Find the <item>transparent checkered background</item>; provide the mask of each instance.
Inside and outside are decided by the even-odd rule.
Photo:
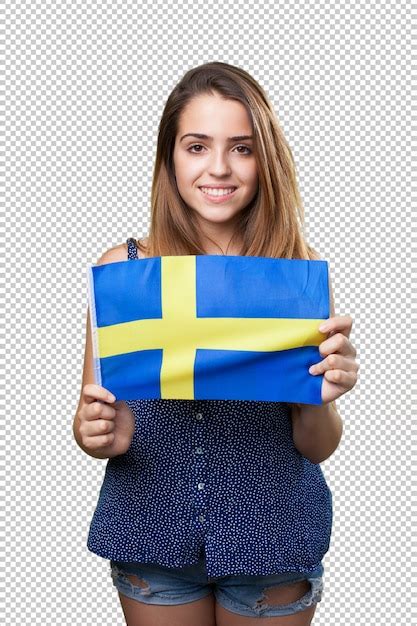
[[[411,234],[409,122],[412,96],[408,57],[411,46],[411,12],[405,2],[228,3],[94,2],[5,2],[6,145],[7,165],[5,172],[7,217],[5,236],[7,283],[5,302],[7,319],[4,478],[6,508],[4,540],[3,612],[6,624],[112,626],[125,624],[116,590],[111,583],[109,562],[88,551],[85,542],[107,462],[84,455],[72,438],[72,423],[81,387],[87,303],[86,267],[111,247],[148,232],[151,182],[158,124],[168,93],[189,68],[215,59],[246,68],[268,91],[295,156],[306,213],[308,240],[330,264],[337,314],[353,316],[352,338],[360,368],[357,386],[337,401],[345,429],[339,449],[321,465],[333,494],[334,518],[330,550],[325,557],[325,589],[314,619],[314,625],[411,625],[411,570],[417,566],[411,543],[411,417],[412,413],[410,316],[412,263]]]

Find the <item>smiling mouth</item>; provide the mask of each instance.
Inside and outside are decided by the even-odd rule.
[[[232,195],[236,191],[237,187],[231,186],[232,187],[216,188],[208,188],[203,186],[199,188],[204,195],[209,196],[215,198],[219,198],[226,197]]]

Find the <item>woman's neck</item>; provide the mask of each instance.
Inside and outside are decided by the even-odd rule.
[[[202,243],[205,254],[214,255],[238,255],[241,247],[237,241],[231,235],[219,237],[219,236],[210,238],[204,237]]]

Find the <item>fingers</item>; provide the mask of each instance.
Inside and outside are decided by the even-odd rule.
[[[354,361],[351,357],[347,357],[339,354],[331,354],[318,363],[311,366],[308,373],[315,375],[320,374],[330,370],[340,369],[340,370],[357,372],[359,369],[359,364]]]
[[[116,399],[108,390],[99,385],[93,384],[86,384],[83,389],[83,403],[79,411],[79,431],[83,447],[88,450],[98,450],[112,445],[115,438],[115,419],[117,412],[115,404]]]
[[[349,315],[344,316],[334,316],[328,319],[319,326],[319,331],[328,334],[330,337],[339,332],[349,337],[352,328],[353,318]]]
[[[94,423],[95,428],[94,432],[89,432],[88,426],[92,427],[93,423],[85,423],[86,431],[83,436],[83,442],[86,447],[92,450],[96,450],[110,445],[114,442],[115,436],[114,431],[114,422],[104,421],[100,420]]]
[[[111,402],[111,403],[115,401],[115,397],[110,391],[99,385],[95,384],[86,384],[83,389],[83,394],[85,403],[88,404],[98,401],[107,402]]]
[[[85,407],[85,416],[87,420],[91,421],[99,419],[111,420],[116,416],[116,411],[113,407],[108,404],[99,402],[93,402]]]
[[[354,347],[350,341],[346,336],[341,333],[337,333],[324,341],[319,345],[319,351],[322,357],[332,353],[336,353],[343,354],[347,356],[356,356],[356,351]]]
[[[85,407],[85,420],[83,426],[83,436],[86,437],[85,442],[90,448],[92,444],[98,447],[108,445],[111,443],[114,437],[113,432],[115,425],[114,418],[116,413],[115,409],[108,405],[97,402]]]

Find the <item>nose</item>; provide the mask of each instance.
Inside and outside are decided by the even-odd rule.
[[[209,174],[219,177],[227,175],[230,175],[231,171],[230,164],[227,157],[222,151],[214,151],[209,166]]]

